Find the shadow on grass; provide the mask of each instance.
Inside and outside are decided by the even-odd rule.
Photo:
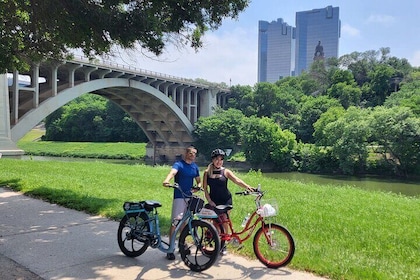
[[[105,216],[110,219],[119,222],[124,215],[123,208],[124,198],[121,199],[117,198],[102,198],[93,196],[88,193],[81,193],[66,189],[51,188],[46,186],[42,186],[28,190],[24,190],[23,186],[20,178],[13,178],[15,179],[0,180],[0,187],[8,188],[14,191],[20,191],[26,196],[52,203],[74,210],[84,212],[91,215],[102,215],[106,212]],[[171,217],[161,215],[159,216],[161,232],[163,234],[168,234],[171,222]]]
[[[5,180],[0,180],[0,187],[5,187],[18,191],[20,191],[21,185],[20,183],[21,179],[17,178],[13,179]]]
[[[58,189],[45,186],[41,186],[27,191],[23,190],[21,183],[21,179],[15,178],[16,179],[2,180],[0,182],[0,186],[8,188],[12,190],[22,192],[24,195],[51,203],[57,204],[61,206],[90,214],[97,215],[104,212],[107,209],[114,208],[115,206],[120,204],[118,199],[101,198],[93,196],[87,193],[79,193],[66,189]]]

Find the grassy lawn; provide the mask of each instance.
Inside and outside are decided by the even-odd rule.
[[[268,178],[257,172],[239,174],[243,179],[255,186],[259,183],[268,191],[265,197],[276,199],[279,206],[278,222],[286,226],[295,238],[296,246],[296,255],[289,266],[296,269],[309,271],[335,279],[420,279],[420,215],[420,199],[344,187],[340,188],[324,185],[305,184],[294,181],[287,181]],[[2,158],[0,162],[0,186],[8,186],[29,195],[71,208],[93,214],[98,214],[117,220],[123,216],[122,205],[124,201],[133,200],[156,199],[164,205],[160,209],[163,232],[168,233],[172,194],[172,190],[160,186],[170,167],[166,166],[127,165],[107,163],[99,161],[93,162],[26,161]],[[254,206],[252,197],[234,196],[233,222],[238,228],[245,213],[251,212]],[[236,253],[255,259],[252,249],[252,241],[247,241],[243,249]],[[230,185],[232,193],[241,190],[235,185]]]
[[[242,179],[254,186],[261,184],[263,189],[267,190],[266,198],[276,200],[279,207],[277,222],[287,227],[295,238],[296,251],[290,267],[311,272],[334,279],[420,279],[420,199],[388,193],[368,191],[349,187],[336,187],[328,185],[305,184],[300,182],[268,178],[259,172],[239,173]],[[122,205],[124,201],[152,199],[160,201],[164,206],[159,209],[163,233],[168,233],[173,189],[163,188],[161,184],[171,166],[127,165],[101,162],[99,158],[142,158],[145,154],[145,144],[115,143],[74,143],[33,141],[42,136],[42,132],[34,130],[18,142],[18,146],[28,153],[36,155],[63,155],[77,157],[94,157],[99,159],[93,162],[26,161],[2,158],[0,162],[0,186],[6,186],[32,196],[70,208],[119,220],[123,214]],[[253,211],[254,203],[252,197],[233,196],[232,220],[237,230],[245,214]],[[245,243],[245,247],[236,253],[255,259],[251,239]],[[233,193],[242,189],[231,183],[230,188]]]
[[[143,159],[146,153],[146,143],[105,143],[83,142],[66,142],[44,141],[37,141],[45,132],[39,129],[33,129],[18,142],[18,147],[23,150],[24,150],[27,155],[46,156],[76,157],[83,158],[124,159],[136,160]]]

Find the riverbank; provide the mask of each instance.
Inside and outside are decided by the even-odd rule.
[[[289,267],[300,270],[312,271],[318,275],[327,276],[332,279],[410,279],[419,278],[418,262],[420,258],[418,236],[420,229],[420,200],[399,195],[359,190],[351,187],[338,188],[326,185],[306,184],[300,182],[268,178],[257,172],[240,173],[240,177],[252,185],[260,184],[267,192],[266,197],[277,201],[279,206],[279,214],[275,219],[290,230],[296,241],[296,254]],[[127,200],[154,199],[161,201],[163,205],[160,211],[164,233],[168,231],[172,192],[160,186],[163,179],[166,175],[170,166],[125,165],[100,162],[43,162],[0,159],[0,186],[8,186],[32,196],[73,209],[118,220],[122,215],[122,203]],[[234,225],[240,224],[244,214],[251,210],[254,203],[252,199],[234,196],[232,216]],[[252,242],[248,241],[242,250],[237,253],[249,258],[254,258]],[[234,192],[238,190],[233,184],[230,191]]]

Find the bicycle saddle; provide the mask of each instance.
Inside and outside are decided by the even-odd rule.
[[[146,200],[145,202],[144,200],[145,206],[146,209],[151,208],[155,208],[160,207],[163,205],[160,202],[152,200]]]
[[[227,211],[233,209],[233,206],[231,205],[217,205],[215,208],[220,211]]]

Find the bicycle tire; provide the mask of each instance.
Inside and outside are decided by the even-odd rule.
[[[125,215],[122,219],[119,224],[117,236],[119,248],[126,256],[131,257],[137,257],[143,254],[146,250],[150,243],[150,239],[142,232],[150,232],[150,225],[148,221],[148,217],[146,213],[143,212],[139,214],[137,213],[132,213]]]
[[[272,223],[270,224],[265,224],[265,226],[258,229],[254,237],[253,244],[254,252],[259,261],[269,268],[277,268],[285,266],[290,263],[294,255],[295,249],[295,244],[292,236],[288,230],[284,227],[277,224]]]
[[[212,266],[218,258],[220,250],[220,241],[218,233],[214,226],[209,222],[201,220],[193,220],[191,223],[191,232],[188,225],[184,227],[179,238],[179,250],[181,258],[184,262],[192,271],[199,272],[206,270]]]

